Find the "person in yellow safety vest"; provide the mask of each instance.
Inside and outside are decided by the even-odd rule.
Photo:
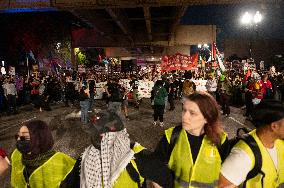
[[[182,119],[181,126],[173,127],[166,130],[155,151],[156,155],[165,163],[167,163],[169,168],[173,171],[175,183],[174,188],[197,188],[217,187],[223,154],[227,149],[227,136],[223,131],[219,121],[220,119],[220,115],[217,103],[214,98],[210,94],[203,92],[196,92],[186,97],[183,104]],[[160,186],[154,185],[156,187]]]
[[[12,164],[11,177],[11,186],[15,188],[59,188],[61,183],[72,169],[75,163],[75,160],[68,156],[60,152],[53,151],[53,147],[54,143],[51,131],[46,123],[40,120],[35,120],[24,123],[16,136],[16,148],[12,154],[11,159]]]
[[[256,157],[251,148],[241,139],[234,147],[228,157],[222,165],[221,173],[219,181],[219,188],[232,188],[240,186],[241,184],[245,187],[250,188],[284,188],[284,110],[284,106],[280,101],[272,100],[264,100],[254,108],[252,115],[252,121],[256,129],[249,133],[256,143],[260,151],[260,156]],[[256,164],[260,164],[256,161],[257,157],[262,159],[262,163],[259,167],[259,169],[254,177],[249,176]]]
[[[86,125],[88,133],[91,135],[91,140],[92,144],[88,147],[77,161],[72,171],[62,184],[62,187],[71,188],[141,188],[146,186],[146,179],[157,183],[165,188],[171,188],[173,183],[171,172],[157,157],[145,149],[144,147],[137,143],[131,144],[128,133],[125,128],[125,119],[122,114],[114,109],[108,109],[95,114],[96,113],[90,114],[90,123]]]

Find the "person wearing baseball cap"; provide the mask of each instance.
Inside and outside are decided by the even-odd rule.
[[[240,140],[234,147],[222,166],[219,182],[219,188],[225,188],[229,187],[232,188],[243,184],[244,187],[251,188],[262,187],[277,188],[284,187],[284,110],[284,106],[280,101],[274,100],[264,100],[259,104],[258,104],[252,113],[252,121],[256,129],[249,133],[252,139],[254,144],[253,146],[259,149],[260,151],[256,153],[254,149],[250,146],[244,140]],[[256,164],[261,164],[255,176],[251,175]],[[259,157],[262,162],[260,162]]]
[[[87,147],[81,157],[77,161],[72,171],[65,180],[61,187],[88,188],[141,188],[146,185],[146,179],[153,181],[166,188],[172,187],[171,171],[150,152],[140,144],[131,142],[125,126],[126,120],[120,113],[113,109],[100,111],[99,113],[93,113],[89,116],[90,118],[87,130],[91,137],[91,145]]]

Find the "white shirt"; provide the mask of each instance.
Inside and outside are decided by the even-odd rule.
[[[212,92],[216,92],[217,88],[217,83],[216,79],[211,79],[213,80],[207,80],[205,87],[206,87],[207,91]]]
[[[10,95],[17,95],[17,91],[15,85],[16,84],[10,83],[5,83],[7,84],[3,84],[4,92],[5,92],[5,96]]]
[[[221,172],[221,173],[225,178],[236,186],[238,186],[246,180],[246,177],[249,172],[253,167],[252,166],[252,162],[248,154],[244,151],[240,149],[236,148],[234,148],[226,159],[222,165]],[[267,150],[276,168],[278,167],[278,163],[277,152],[275,145],[274,148],[270,149],[267,148]]]

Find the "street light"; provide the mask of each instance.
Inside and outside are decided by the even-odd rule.
[[[245,13],[242,17],[241,19],[241,23],[245,25],[249,25],[251,23],[252,19],[252,15],[250,13],[246,12]]]
[[[245,13],[241,18],[241,23],[245,25],[252,25],[257,24],[261,22],[263,17],[262,16],[260,12],[258,10],[254,15],[250,14],[252,13],[246,12]]]
[[[260,12],[258,11],[256,11],[256,13],[254,15],[248,12],[245,12],[243,16],[241,18],[241,23],[244,25],[249,26],[253,28],[253,29],[257,29],[258,24],[262,21],[263,18]],[[252,42],[250,39],[249,46],[249,53],[251,59],[252,57]],[[246,27],[248,28],[250,27]]]
[[[254,16],[254,23],[257,24],[261,22],[262,20],[262,16],[258,10]]]
[[[201,48],[203,46],[200,44],[198,44],[198,48]]]

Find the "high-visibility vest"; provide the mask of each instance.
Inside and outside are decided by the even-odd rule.
[[[218,182],[221,165],[221,157],[215,144],[210,141],[206,135],[204,137],[195,163],[193,163],[192,155],[191,150],[186,131],[182,129],[173,149],[168,163],[169,168],[174,171],[175,177],[175,188],[214,188],[218,186]],[[172,127],[165,131],[165,133],[168,143],[170,143],[171,138],[174,127]],[[221,139],[222,144],[226,141],[227,135],[223,132]]]
[[[114,188],[138,188],[138,183],[133,180],[128,173],[126,169],[120,174],[120,175],[116,181],[116,182],[113,187]],[[144,179],[140,174],[137,166],[134,160],[130,160],[131,164],[139,175],[140,183],[143,184],[144,180]],[[136,154],[140,152],[145,149],[144,147],[139,144],[135,144],[134,148],[132,149],[134,152]]]
[[[263,186],[265,188],[284,188],[284,142],[281,140],[276,140],[275,143],[278,159],[278,174],[275,168],[274,164],[267,150],[258,137],[256,133],[256,130],[253,130],[253,131],[249,133],[255,140],[261,152],[262,158],[262,166],[261,171],[265,174],[264,178],[260,173],[255,177],[251,179],[246,182],[246,188],[261,188],[262,186],[262,185],[261,181],[263,177]],[[252,162],[251,170],[254,166],[255,162],[255,158],[253,153],[249,146],[243,141],[241,139],[236,145],[234,148],[238,148],[246,152],[249,156]]]
[[[26,182],[23,172],[25,167],[22,162],[22,154],[16,149],[13,153],[11,158],[12,160],[12,164],[11,183],[12,187],[17,188],[26,188],[28,185],[32,188],[56,188],[60,187],[60,184],[72,170],[75,163],[75,160],[68,156],[60,152],[55,153],[51,158],[42,165],[32,172],[29,178],[29,182]]]

